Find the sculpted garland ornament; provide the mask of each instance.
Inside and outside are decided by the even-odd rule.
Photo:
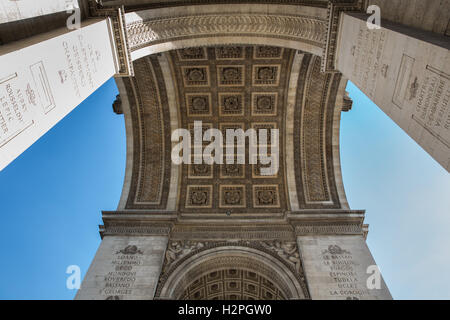
[[[296,242],[283,242],[276,240],[272,241],[262,242],[262,245],[266,248],[276,253],[283,259],[294,267],[295,271],[299,274],[303,274],[302,264]]]
[[[188,241],[170,241],[168,244],[165,256],[165,261],[163,269],[163,273],[171,270],[174,265],[183,258],[191,254],[195,254],[199,251],[214,247],[215,242],[201,241]],[[272,241],[263,241],[258,243],[263,248],[273,253],[291,266],[303,281],[303,268],[297,245],[295,241],[284,241],[274,240]],[[252,242],[248,241],[244,241],[239,245],[248,246],[252,246]],[[225,242],[223,246],[227,245]]]
[[[297,245],[295,241],[281,241],[277,240],[271,241],[240,241],[236,242],[220,241],[201,241],[181,240],[179,241],[169,241],[165,255],[165,259],[159,280],[156,292],[156,296],[160,295],[169,278],[174,274],[183,263],[195,256],[206,250],[213,249],[225,252],[233,247],[239,248],[240,247],[255,249],[261,251],[261,254],[269,255],[278,260],[291,271],[302,291],[305,298],[310,298]],[[238,256],[222,257],[226,261],[230,262],[239,269],[239,264],[235,264],[242,257]],[[254,265],[254,272],[263,271],[258,268],[265,268],[260,265]],[[274,273],[273,277],[278,277]]]
[[[165,260],[166,258],[164,269],[169,270],[173,263],[189,254],[194,250],[203,248],[206,245],[202,242],[190,241],[181,242],[183,241],[173,241],[169,243],[166,251]]]

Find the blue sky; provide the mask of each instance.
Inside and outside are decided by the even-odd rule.
[[[0,201],[2,205],[0,231],[0,249],[2,253],[0,268],[0,299],[72,299],[76,291],[66,289],[66,268],[70,265],[79,265],[84,276],[100,242],[98,227],[101,222],[101,210],[115,210],[120,197],[125,169],[125,131],[123,117],[113,113],[111,105],[117,93],[115,82],[111,79],[11,164],[0,173]],[[345,188],[351,209],[367,209],[366,222],[370,224],[368,244],[394,297],[398,299],[450,299],[449,249],[450,237],[448,230],[450,223],[450,175],[443,169],[378,108],[350,83],[348,89],[354,101],[353,110],[342,115],[341,132],[341,158]]]

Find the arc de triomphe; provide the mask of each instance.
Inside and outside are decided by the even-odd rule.
[[[449,1],[351,0],[297,0],[249,1],[179,0],[43,1],[38,9],[29,0],[13,1],[0,0],[3,10],[0,14],[0,169],[7,165],[113,75],[120,92],[114,105],[114,112],[124,115],[127,138],[127,162],[122,196],[117,211],[103,212],[102,243],[77,295],[76,299],[391,299],[390,294],[382,278],[379,286],[371,287],[370,277],[377,274],[376,265],[365,242],[367,227],[364,223],[364,211],[351,210],[347,202],[341,176],[339,149],[340,113],[351,109],[352,102],[345,92],[347,81],[352,81],[446,170],[450,172],[450,108]],[[265,164],[176,164],[171,161],[172,133],[177,128],[193,129],[196,120],[202,120],[203,129],[279,129],[279,171],[269,176],[260,173]],[[79,3],[82,25],[72,30],[67,27],[67,3]],[[381,28],[368,28],[366,8],[377,4],[382,14]]]

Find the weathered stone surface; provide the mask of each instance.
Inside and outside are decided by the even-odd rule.
[[[409,135],[448,171],[450,170],[450,45],[447,37],[419,31],[407,27],[383,21],[381,30],[369,30],[366,25],[366,16],[343,14],[337,64],[339,70],[354,83]]]
[[[376,266],[375,262],[362,236],[347,236],[341,235],[337,236],[333,236],[315,235],[317,236],[299,236],[297,240],[301,256],[303,260],[305,274],[312,299],[329,300],[351,300],[390,299],[392,298],[380,273],[380,285],[379,289],[369,289],[367,283],[372,283],[370,277],[373,273],[373,269],[369,269],[369,273],[367,273],[369,266]]]
[[[157,284],[160,274],[168,239],[166,236],[129,237],[125,236],[106,236],[103,240],[79,290],[75,299],[86,300],[90,299],[101,300],[109,299],[120,300],[141,299],[146,300],[153,299]]]
[[[449,22],[450,18],[450,1],[446,0],[410,0],[406,1],[400,0],[367,0],[368,5],[376,5],[380,7],[381,11],[381,17],[387,20],[426,31],[431,31],[443,35],[450,36],[450,26]]]
[[[70,32],[66,29],[59,29],[51,33],[6,45],[0,48],[0,63],[2,67],[0,73],[0,169],[2,169],[25,150],[113,75],[116,71],[112,45],[109,36],[109,26],[107,20],[91,20],[80,29]]]
[[[156,8],[130,12],[125,15],[127,34],[134,61],[144,56],[170,50],[198,46],[249,45],[271,45],[301,50],[319,55],[323,53],[323,44],[326,39],[327,29],[327,10],[323,7],[265,4],[267,5],[243,3],[231,6],[226,4],[187,6],[182,6],[170,8]]]
[[[20,20],[22,20],[35,17],[64,11],[68,8],[78,7],[78,0],[39,0],[41,1],[29,0],[16,1],[6,0],[0,0],[0,24]]]

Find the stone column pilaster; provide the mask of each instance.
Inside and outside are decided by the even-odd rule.
[[[341,13],[336,64],[338,70],[357,86],[410,136],[449,172],[450,168],[450,43],[444,35],[430,32],[382,20],[381,29],[369,29],[366,24],[368,15],[351,13]]]
[[[112,34],[112,27],[109,19],[92,19],[84,22],[80,29],[74,30],[63,28],[27,39],[5,45],[0,48],[0,123],[0,170],[11,162],[111,77],[118,72],[118,62],[116,57]]]
[[[91,265],[75,298],[78,300],[149,300],[153,299],[158,282],[163,262],[168,241],[168,236],[162,235],[133,236],[109,235],[104,237],[101,244]]]
[[[388,300],[392,298],[384,281],[379,273],[379,282],[380,286],[376,287],[378,278],[375,273],[379,271],[362,235],[319,235],[298,235],[297,241],[311,297],[314,300]]]

